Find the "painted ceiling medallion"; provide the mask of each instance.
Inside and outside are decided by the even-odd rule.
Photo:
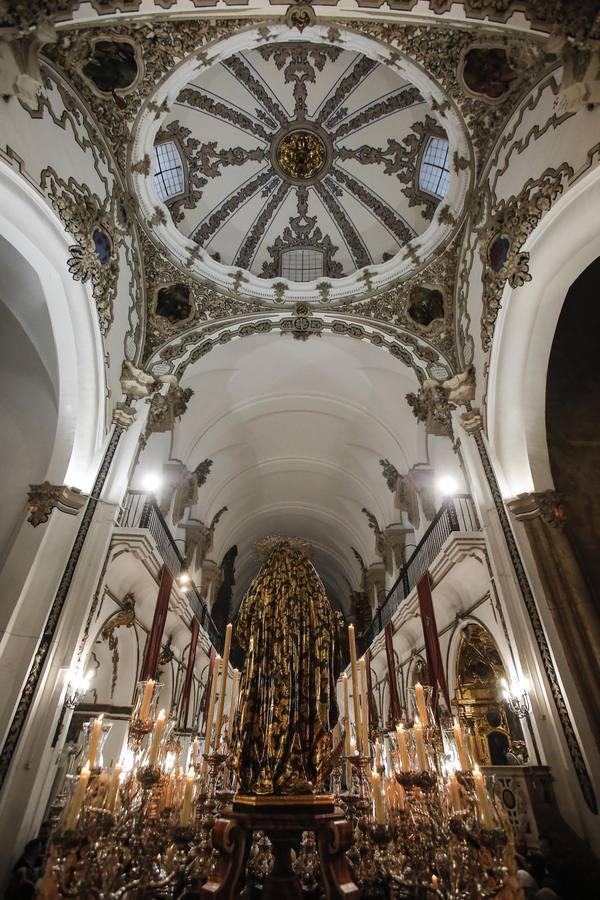
[[[283,173],[295,181],[299,180],[304,181],[313,179],[319,175],[325,164],[326,158],[326,150],[324,142],[317,134],[300,128],[284,136],[277,148],[277,161]]]

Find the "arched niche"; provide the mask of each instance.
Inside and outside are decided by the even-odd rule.
[[[517,720],[500,698],[500,681],[507,678],[506,670],[497,646],[489,631],[479,623],[471,622],[461,630],[456,654],[455,669],[456,687],[454,699],[463,725],[469,735],[470,747],[474,760],[481,765],[507,765],[506,755],[510,748],[522,752],[525,748],[522,731]]]
[[[568,291],[557,325],[550,355],[546,389],[546,419],[549,460],[554,485],[565,500],[567,509],[566,527],[574,550],[593,597],[600,597],[600,560],[597,549],[600,544],[600,472],[598,466],[598,448],[600,444],[600,370],[597,363],[597,337],[600,327],[600,305],[598,301],[598,285],[600,281],[600,255],[574,281]]]

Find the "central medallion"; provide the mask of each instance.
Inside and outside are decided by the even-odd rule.
[[[279,144],[277,151],[277,159],[282,171],[294,180],[309,180],[317,176],[324,165],[326,158],[326,149],[322,140],[313,132],[300,129],[292,132],[283,138]]]
[[[308,186],[320,180],[328,171],[332,162],[333,150],[331,140],[325,131],[316,123],[308,121],[296,121],[285,126],[274,136],[271,147],[271,157],[274,168],[285,181],[299,186],[304,185]]]

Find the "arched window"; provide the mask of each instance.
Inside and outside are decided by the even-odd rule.
[[[448,152],[449,148],[448,141],[444,138],[432,136],[427,143],[421,164],[419,176],[419,188],[439,198],[445,197],[448,190],[449,173],[448,160]]]
[[[154,177],[156,190],[161,201],[165,201],[183,192],[184,188],[184,176],[183,163],[175,141],[168,141],[155,145],[154,150]]]
[[[281,277],[297,282],[307,282],[323,276],[324,270],[324,257],[322,251],[312,248],[294,248],[282,252],[281,257]]]

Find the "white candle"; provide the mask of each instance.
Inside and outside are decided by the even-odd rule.
[[[410,764],[406,740],[406,735],[403,724],[401,723],[397,725],[396,730],[399,752],[400,765],[401,771],[406,772],[410,771]]]
[[[102,714],[93,721],[90,738],[88,764],[90,769],[94,769],[97,750],[100,738],[102,732],[103,714]]]
[[[195,780],[195,776],[193,770],[191,770],[187,773],[184,790],[183,802],[180,819],[180,824],[183,826],[188,826],[190,821],[191,815],[192,799]]]
[[[166,723],[166,714],[164,709],[161,709],[157,718],[153,731],[149,757],[149,766],[154,767],[157,763],[160,748],[160,744]]]
[[[114,811],[120,782],[120,777],[122,769],[120,765],[116,764],[113,770],[107,798],[107,807],[110,812]]]
[[[77,784],[66,813],[64,827],[66,831],[74,828],[81,809],[90,775],[90,768],[86,765],[81,770]]]
[[[355,636],[354,626],[351,623],[348,627],[348,633],[351,662],[351,670],[353,697],[353,703],[357,744],[360,751],[361,733],[361,721],[359,705],[359,688],[357,662]]]
[[[449,775],[449,793],[450,805],[453,810],[457,812],[461,810],[460,790],[455,771],[451,771]]]
[[[371,776],[371,781],[374,807],[375,819],[378,824],[386,824],[386,814],[384,798],[382,790],[382,783],[380,773],[373,769]]]
[[[169,807],[173,805],[173,800],[174,792],[176,784],[177,776],[177,772],[173,768],[169,774],[169,778],[166,786],[165,795],[165,799],[164,803],[165,807]]]
[[[463,771],[468,771],[470,767],[468,755],[464,743],[461,726],[460,725],[458,719],[455,718],[453,728],[454,737],[461,769]]]
[[[418,681],[415,685],[415,696],[419,719],[423,726],[428,726],[428,717],[423,687]]]
[[[234,668],[233,673],[230,702],[229,713],[228,731],[229,741],[231,743],[233,732],[234,719],[236,710],[239,687],[240,671]]]
[[[215,700],[218,678],[219,680],[219,670],[221,659],[219,655],[216,655],[209,704],[206,720],[204,752],[204,756],[210,755],[212,730],[214,714]],[[203,778],[206,772],[207,762],[205,757],[202,766],[201,775]]]
[[[222,671],[220,686],[220,690],[215,732],[215,751],[218,753],[220,745],[220,741],[225,699],[228,671],[229,658],[231,645],[232,629],[231,623],[226,626],[225,644],[221,671]]]
[[[381,745],[378,738],[375,743],[375,768],[379,771],[381,767]]]
[[[351,744],[349,708],[349,693],[348,678],[345,672],[342,677],[343,693],[343,712],[344,718],[343,722],[344,728],[344,753],[347,758],[351,755]],[[345,768],[346,787],[349,792],[351,789],[352,778],[351,771],[351,764],[346,759]]]
[[[198,752],[198,739],[199,738],[195,737],[191,747],[191,766],[193,767],[196,765]]]
[[[140,720],[145,721],[148,715],[154,691],[155,681],[151,679],[148,679],[144,686],[142,701],[139,716]]]
[[[494,825],[491,803],[487,790],[485,786],[483,774],[476,763],[473,769],[474,786],[479,805],[481,816],[481,822],[484,828],[492,830]]]
[[[360,660],[361,696],[361,721],[362,727],[361,744],[362,756],[370,757],[369,730],[369,715],[367,695],[366,662],[364,656]]]
[[[406,808],[406,795],[404,787],[400,784],[396,782],[396,793],[398,808],[400,812],[404,812]]]
[[[420,771],[428,771],[428,767],[423,735],[423,727],[418,718],[415,721],[413,728],[417,757],[418,769]]]

